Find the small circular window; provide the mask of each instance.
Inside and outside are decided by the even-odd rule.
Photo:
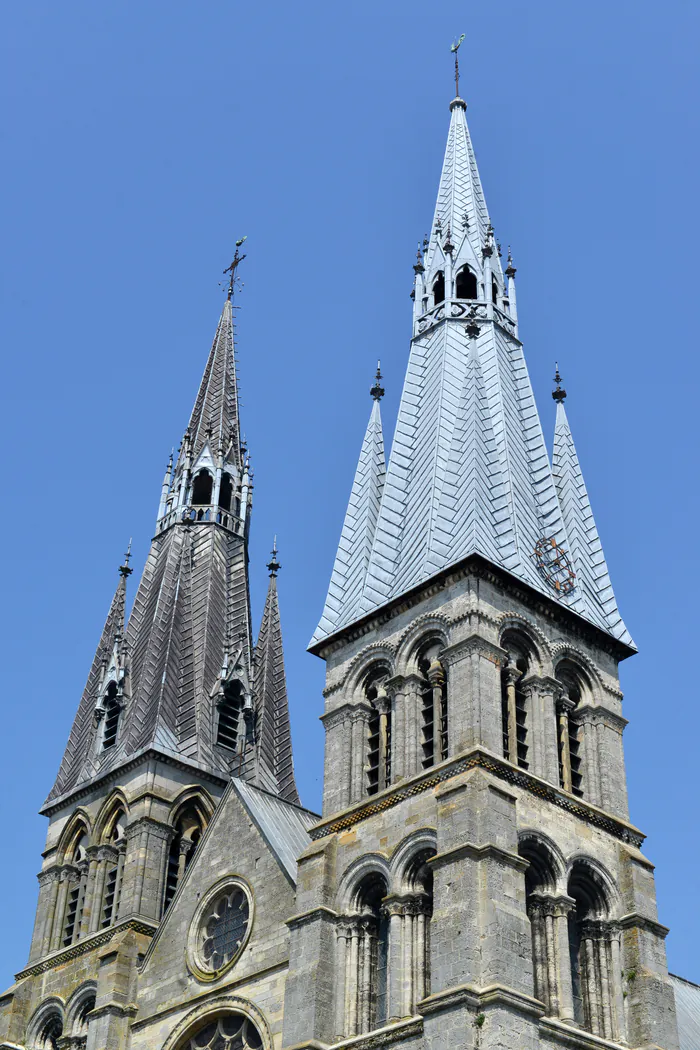
[[[252,899],[249,888],[241,879],[231,877],[216,884],[201,902],[191,926],[188,947],[190,965],[197,976],[206,980],[215,979],[233,964],[245,946],[250,932],[252,916]]]

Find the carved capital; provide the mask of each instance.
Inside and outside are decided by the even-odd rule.
[[[514,664],[509,662],[503,669],[504,676],[507,684],[511,685],[517,683],[524,673]]]
[[[436,687],[442,686],[446,680],[445,672],[443,667],[439,660],[435,659],[430,665],[427,672],[427,676],[431,686]]]
[[[38,873],[37,878],[40,886],[49,885],[58,882],[61,877],[61,870],[59,866],[55,865]]]
[[[105,843],[100,845],[97,850],[97,857],[99,861],[109,861],[116,862],[118,856],[118,852],[116,848],[110,844]]]
[[[561,714],[570,715],[576,707],[575,702],[569,698],[568,694],[562,692],[557,699],[556,704],[557,711]]]
[[[449,668],[453,664],[467,658],[475,653],[481,656],[497,666],[503,666],[507,659],[507,652],[484,636],[475,633],[441,650],[440,655],[441,662]]]

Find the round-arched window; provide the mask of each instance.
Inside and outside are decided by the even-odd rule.
[[[188,960],[192,971],[202,980],[214,980],[233,965],[243,950],[249,936],[252,922],[252,896],[249,889],[242,879],[231,876],[218,882],[201,902],[193,919],[188,940]]]
[[[183,1044],[182,1050],[258,1050],[263,1046],[263,1041],[254,1023],[242,1014],[232,1013],[220,1017],[212,1021],[205,1021],[202,1027]]]

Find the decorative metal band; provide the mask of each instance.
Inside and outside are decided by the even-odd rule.
[[[477,749],[464,757],[449,761],[442,766],[404,785],[399,785],[388,790],[384,797],[366,803],[336,819],[321,822],[310,830],[311,839],[317,840],[329,835],[346,830],[369,817],[382,812],[409,798],[427,791],[463,772],[476,768],[480,768],[561,808],[587,823],[597,827],[630,845],[640,849],[645,837],[638,829],[596,810],[579,799],[571,797],[495,756]]]
[[[55,967],[89,952],[108,943],[116,936],[127,930],[131,930],[152,937],[158,927],[158,923],[134,919],[130,919],[116,925],[96,935],[76,942],[66,949],[55,953],[40,962],[17,973],[14,978],[19,981],[27,977],[40,975]]]

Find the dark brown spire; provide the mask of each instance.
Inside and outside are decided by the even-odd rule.
[[[281,798],[293,803],[299,802],[294,776],[290,723],[277,588],[277,573],[279,567],[275,542],[272,560],[268,565],[270,576],[268,592],[255,651],[254,702],[257,723],[258,759],[261,768],[260,784],[267,787],[267,777],[271,774],[276,788]]]

